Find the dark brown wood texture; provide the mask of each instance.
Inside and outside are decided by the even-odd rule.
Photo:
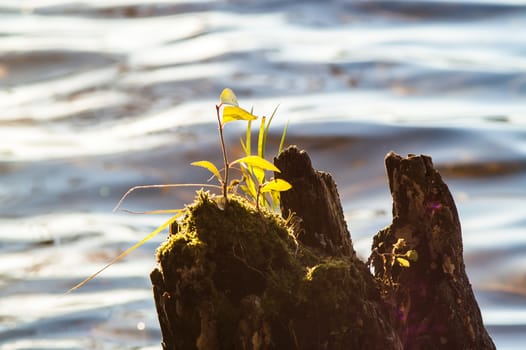
[[[390,189],[393,199],[393,221],[391,225],[378,233],[374,238],[372,260],[376,277],[383,280],[390,279],[394,284],[386,300],[393,308],[394,320],[405,349],[411,350],[415,349],[496,349],[483,324],[481,314],[465,271],[460,221],[452,195],[438,172],[434,169],[431,157],[410,155],[405,159],[393,153],[389,153],[385,160]],[[398,253],[415,249],[419,259],[408,268],[399,267],[395,262],[393,268],[386,265],[380,254],[391,253],[394,245],[399,239],[403,239],[406,245]]]
[[[163,349],[434,349],[495,349],[482,323],[480,312],[464,269],[460,224],[452,196],[428,156],[402,158],[392,153],[387,156],[386,165],[393,202],[393,224],[375,235],[370,262],[375,274],[355,254],[335,184],[330,175],[313,169],[308,154],[290,146],[274,162],[282,172],[276,175],[289,181],[294,187],[281,195],[282,212],[285,218],[292,212],[296,215],[296,232],[299,248],[290,250],[291,239],[280,233],[278,244],[265,242],[257,234],[249,241],[241,241],[251,231],[233,218],[226,234],[218,227],[195,223],[193,227],[206,232],[204,238],[219,234],[224,245],[205,241],[203,251],[187,253],[196,247],[182,246],[173,258],[160,258],[160,265],[151,274],[154,296],[163,338]],[[404,239],[405,246],[398,249],[400,254],[412,249],[418,252],[418,260],[407,269],[387,262],[399,237]],[[267,251],[271,264],[252,257],[261,249],[269,249],[269,245],[278,252]],[[182,263],[179,254],[199,257]],[[234,207],[227,208],[219,216],[224,217]],[[224,242],[231,235],[239,235],[231,242]],[[266,231],[270,224],[262,223],[261,228]],[[261,237],[267,237],[273,233],[265,231]],[[253,254],[243,254],[253,248]],[[252,242],[261,246],[249,247]]]
[[[331,256],[355,256],[350,236],[344,216],[336,184],[330,174],[316,170],[312,166],[311,161],[307,153],[295,147],[289,147],[275,159],[275,165],[282,171],[275,176],[286,179],[294,187],[289,191],[281,193],[282,216],[286,217],[291,212],[296,214],[301,220],[300,225],[302,231],[298,238],[305,246],[314,247]]]

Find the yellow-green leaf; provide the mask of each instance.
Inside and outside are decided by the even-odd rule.
[[[250,156],[251,154],[251,125],[252,121],[250,119],[247,124],[246,136],[245,140],[245,152],[247,156]],[[252,114],[252,109],[251,112]]]
[[[409,260],[415,262],[418,260],[418,254],[416,250],[410,250],[405,253],[407,254],[405,254],[408,259]]]
[[[286,135],[287,133],[289,122],[288,120],[284,128],[281,138],[278,150],[278,154],[280,154],[282,152],[285,140]]]
[[[265,132],[265,124],[266,118],[264,115],[261,119],[259,131],[258,140],[258,155],[263,158],[264,157],[265,147],[265,137],[266,139]]]
[[[292,186],[290,183],[285,180],[281,179],[275,179],[265,183],[261,188],[260,190],[261,192],[265,192],[276,191],[281,192],[289,190]]]
[[[245,185],[241,185],[240,187],[247,196],[252,197],[255,201],[255,199],[257,195],[257,189],[252,175],[248,170],[248,169],[242,167],[241,170],[243,174],[243,178]]]
[[[254,167],[250,168],[251,172],[255,177],[260,184],[264,182],[265,178],[265,174],[264,170],[258,167]]]
[[[397,257],[396,259],[398,263],[401,267],[410,267],[410,261],[405,258],[401,257]]]
[[[222,119],[222,123],[225,124],[232,121],[241,120],[248,120],[246,121],[258,119],[257,118],[257,117],[245,110],[237,106],[229,105],[225,105],[223,108]]]
[[[238,106],[238,103],[237,98],[234,92],[229,88],[225,88],[222,92],[220,96],[220,103],[222,104],[226,104],[236,106]]]
[[[240,137],[240,143],[242,148],[245,153],[245,154],[250,155],[250,154],[244,141],[242,137]]]
[[[211,172],[221,181],[223,180],[219,171],[215,165],[209,161],[203,160],[204,161],[199,161],[191,163],[191,165],[196,166],[202,167],[207,169]]]
[[[270,194],[272,202],[272,207],[276,209],[279,209],[280,197],[280,192],[276,191],[271,191]]]
[[[280,172],[280,171],[274,164],[270,162],[265,159],[258,156],[253,155],[251,156],[247,156],[236,160],[231,163],[231,165],[233,165],[239,163],[244,163],[245,165],[271,171]]]

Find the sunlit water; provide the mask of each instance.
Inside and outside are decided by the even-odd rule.
[[[366,257],[373,234],[390,222],[391,201],[382,163],[386,152],[430,154],[454,194],[462,221],[466,264],[486,324],[499,349],[522,349],[526,340],[526,3],[519,1],[442,2],[416,1],[343,1],[321,2],[283,1],[163,1],[139,5],[129,0],[69,2],[64,0],[2,0],[0,10],[0,349],[158,349],[161,340],[148,275],[155,263],[154,251],[165,236],[164,232],[81,289],[65,297],[63,293],[164,221],[164,217],[111,213],[120,196],[132,185],[207,181],[205,171],[188,166],[191,161],[206,159],[220,162],[214,105],[223,86],[235,89],[242,105],[267,115],[280,105],[269,142],[277,143],[284,123],[290,119],[288,142],[308,150],[316,167],[331,172],[337,181],[356,250]],[[177,208],[192,200],[192,190],[136,192],[124,205],[135,210]],[[242,126],[229,123],[227,133],[233,156],[240,153],[237,139]]]

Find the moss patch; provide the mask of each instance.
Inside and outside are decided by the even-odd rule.
[[[158,249],[158,259],[162,272],[166,289],[164,296],[173,301],[171,309],[165,312],[175,312],[177,348],[194,349],[345,349],[354,346],[363,346],[364,327],[376,327],[369,318],[379,316],[372,315],[365,300],[375,299],[377,294],[372,284],[363,279],[362,263],[352,258],[332,258],[300,246],[282,218],[264,210],[258,211],[244,199],[233,197],[223,210],[217,203],[216,197],[200,191],[195,202],[187,208],[187,215],[178,228]]]

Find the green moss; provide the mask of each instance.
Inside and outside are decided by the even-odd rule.
[[[271,334],[274,348],[295,348],[299,345],[316,344],[324,338],[326,348],[344,348],[352,344],[350,335],[353,329],[348,321],[355,318],[365,294],[369,292],[351,258],[328,258],[317,252],[299,246],[293,234],[281,217],[265,210],[257,211],[252,204],[241,198],[232,197],[224,209],[217,203],[217,198],[201,191],[195,202],[187,208],[187,215],[179,225],[178,232],[173,233],[158,249],[158,258],[169,294],[176,301],[175,308],[182,332],[176,336],[182,348],[195,348],[197,338],[205,339],[203,328],[202,319],[215,319],[215,331],[205,337],[216,337],[222,349],[241,349],[256,339],[264,343]],[[203,316],[203,310],[213,315]]]

